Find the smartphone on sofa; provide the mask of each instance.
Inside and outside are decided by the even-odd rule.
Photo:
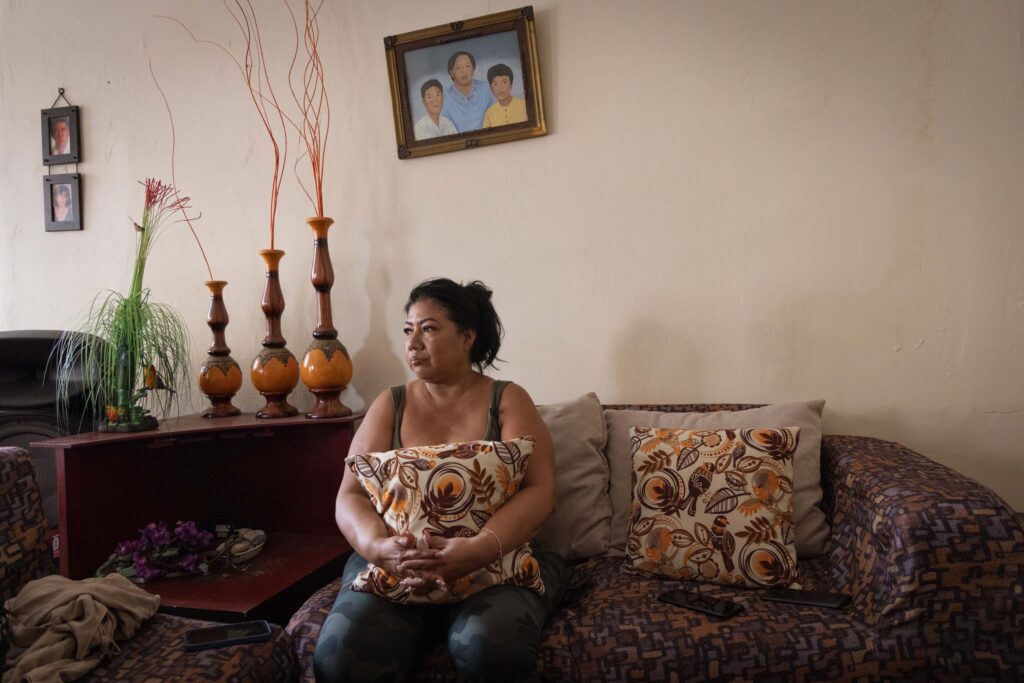
[[[681,607],[696,610],[720,618],[726,618],[731,617],[743,611],[742,605],[723,598],[706,597],[692,591],[681,589],[673,589],[659,595],[657,600]]]
[[[770,601],[836,609],[840,609],[849,603],[851,598],[848,594],[819,591],[803,590],[784,588],[774,588],[764,591],[761,595],[762,599]]]
[[[262,642],[269,640],[271,636],[270,624],[265,620],[257,620],[245,622],[192,629],[184,634],[184,650],[190,652],[239,644]]]

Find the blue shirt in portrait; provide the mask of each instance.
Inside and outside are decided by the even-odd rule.
[[[473,79],[471,95],[467,98],[451,83],[446,89],[442,115],[451,120],[459,132],[463,132],[475,130],[482,128],[485,112],[496,100],[487,84],[482,80]]]

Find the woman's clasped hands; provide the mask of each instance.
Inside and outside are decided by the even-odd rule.
[[[496,555],[495,550],[487,545],[488,537],[448,538],[432,535],[425,529],[419,538],[408,532],[397,536],[389,537],[378,542],[375,563],[393,576],[400,578],[403,585],[416,594],[422,594],[438,588],[447,593],[449,583],[465,576],[489,563]]]

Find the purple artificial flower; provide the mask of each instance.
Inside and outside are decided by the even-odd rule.
[[[209,532],[199,530],[195,522],[191,521],[184,522],[179,521],[175,528],[174,534],[179,541],[183,550],[191,551],[204,549],[209,546],[213,539],[213,535]]]
[[[134,557],[134,566],[136,575],[140,579],[144,581],[161,576],[161,570],[149,566],[148,559],[143,553],[136,553]]]
[[[171,541],[170,533],[165,523],[161,521],[148,524],[145,528],[141,530],[141,547],[144,549],[166,547]]]
[[[181,543],[186,546],[192,544],[199,532],[194,521],[178,521],[173,533]]]
[[[195,553],[189,553],[181,557],[181,566],[185,571],[193,573],[199,571],[199,556]]]
[[[165,522],[157,521],[146,525],[140,532],[138,540],[124,540],[116,546],[115,554],[121,558],[131,557],[131,564],[135,569],[136,580],[144,582],[165,575],[168,571],[172,574],[206,572],[201,552],[211,546],[214,540],[214,534],[200,529],[194,521],[178,521],[171,530]],[[120,568],[125,568],[124,560],[120,559]]]

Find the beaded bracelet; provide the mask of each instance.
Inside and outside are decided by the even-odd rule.
[[[487,528],[483,528],[482,531],[489,533],[493,537],[497,544],[498,548],[498,554],[496,559],[500,562],[504,554],[502,549],[502,545],[500,540],[496,533],[492,530]]]

